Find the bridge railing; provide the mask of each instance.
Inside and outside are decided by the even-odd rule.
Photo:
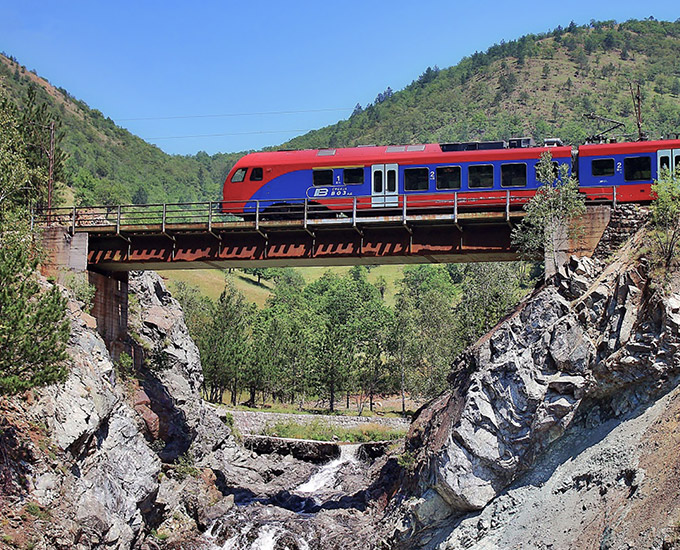
[[[426,218],[428,214],[442,218],[447,217],[455,221],[461,211],[505,211],[508,217],[511,211],[520,210],[529,200],[534,193],[526,190],[518,191],[508,189],[503,191],[475,192],[454,191],[446,193],[430,193],[384,196],[363,195],[325,198],[322,204],[313,199],[303,199],[255,200],[239,203],[239,207],[243,212],[247,219],[254,220],[257,226],[262,221],[282,221],[303,220],[304,224],[321,224],[325,218],[336,223],[341,218],[356,223],[369,218],[375,221],[382,216],[392,222],[395,217],[401,216],[405,222],[410,216],[419,215]],[[223,203],[227,209],[229,203]]]
[[[252,224],[259,230],[260,222],[302,222],[304,226],[328,223],[356,223],[369,218],[375,222],[383,218],[392,222],[400,216],[405,224],[411,216],[434,216],[456,222],[461,212],[480,211],[504,211],[507,219],[531,199],[534,190],[508,190],[502,191],[476,192],[460,191],[384,196],[345,196],[326,198],[322,204],[313,199],[289,198],[291,199],[236,201],[217,201],[190,203],[160,203],[156,204],[78,207],[64,207],[34,210],[32,224],[43,226],[56,224],[69,227],[72,232],[89,228],[108,227],[119,233],[121,228],[164,232],[169,227],[191,230],[212,229],[216,223],[222,226]],[[616,188],[601,188],[596,200],[616,204]]]
[[[138,205],[133,204],[112,206],[108,205],[81,207],[63,207],[48,209],[36,209],[32,216],[32,222],[37,225],[57,225],[68,226],[73,231],[84,228],[103,227],[115,227],[118,231],[122,227],[132,227],[140,229],[149,228],[157,229],[159,225],[163,231],[167,225],[205,225],[209,226],[214,222],[242,221],[234,215],[224,213],[221,206],[224,201],[216,201],[195,203],[162,203]]]

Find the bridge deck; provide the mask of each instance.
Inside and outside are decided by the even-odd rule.
[[[517,256],[510,239],[512,225],[520,221],[525,214],[521,207],[527,197],[515,197],[508,191],[504,204],[462,208],[455,193],[450,201],[442,201],[435,211],[426,211],[414,201],[399,196],[399,207],[381,211],[358,211],[356,197],[347,201],[343,210],[331,212],[306,203],[295,211],[260,211],[261,204],[256,205],[255,212],[247,217],[238,217],[223,213],[224,203],[201,203],[52,209],[34,214],[34,223],[54,228],[60,226],[72,235],[85,234],[88,269],[111,272],[144,269],[164,270],[171,269],[280,266],[346,265],[359,264],[494,261],[515,260]]]

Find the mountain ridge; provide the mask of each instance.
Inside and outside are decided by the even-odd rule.
[[[623,120],[630,135],[636,131],[633,105],[628,84],[640,81],[643,96],[642,111],[644,127],[652,137],[680,131],[680,22],[648,20],[623,22],[607,21],[578,26],[573,23],[542,34],[532,34],[491,46],[486,52],[477,52],[446,69],[429,68],[401,91],[380,93],[373,104],[357,108],[349,118],[264,150],[294,149],[498,139],[528,135],[540,140],[555,136],[575,145],[600,128],[581,117],[586,112]],[[103,204],[206,201],[218,199],[225,176],[238,158],[247,152],[185,155],[169,155],[114,123],[110,118],[19,64],[15,58],[0,55],[0,91],[20,105],[29,86],[35,87],[40,102],[46,102],[54,115],[60,117],[65,134],[62,147],[68,152],[67,179],[78,204]]]
[[[580,144],[590,132],[581,117],[587,111],[624,120],[631,134],[636,129],[628,83],[640,81],[643,89],[643,119],[650,134],[668,134],[680,127],[680,22],[645,21],[595,22],[580,27],[575,24],[539,35],[528,35],[492,46],[487,51],[464,58],[456,65],[442,70],[428,68],[418,79],[399,92],[379,95],[376,102],[354,112],[349,119],[290,140],[281,146],[288,148],[312,148],[368,144],[463,141],[485,139],[493,140],[530,135],[539,141],[546,137],[560,137],[570,144]]]

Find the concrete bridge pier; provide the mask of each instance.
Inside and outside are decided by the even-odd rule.
[[[592,256],[604,234],[611,220],[612,207],[608,205],[596,205],[587,207],[585,214],[575,221],[571,237],[566,227],[559,228],[552,236],[552,250],[546,250],[545,259],[545,279],[549,278],[555,274],[559,268],[567,263],[571,255],[582,256]]]
[[[104,340],[113,360],[117,360],[122,352],[128,351],[127,339],[128,327],[128,272],[120,272],[112,273],[88,271],[88,282],[96,288],[91,313],[97,322],[97,330]]]
[[[89,234],[84,232],[72,234],[63,226],[51,226],[44,229],[42,236],[42,241],[45,252],[45,258],[41,266],[42,274],[67,287],[70,274],[86,273],[88,283],[95,287],[95,292],[91,314],[96,319],[97,330],[102,337],[113,359],[117,360],[121,352],[126,351],[126,346],[128,319],[128,271],[113,272],[88,270],[88,252]]]

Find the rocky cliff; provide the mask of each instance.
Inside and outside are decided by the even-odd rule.
[[[450,375],[451,390],[418,412],[405,448],[415,467],[406,484],[391,545],[396,548],[671,548],[680,520],[680,461],[677,457],[680,357],[680,296],[676,282],[662,287],[651,282],[646,258],[640,256],[643,233],[639,233],[616,253],[614,262],[574,258],[547,284],[536,291],[510,316],[461,357]]]
[[[188,335],[180,305],[170,296],[158,274],[133,272],[130,279],[129,356],[123,355],[115,365],[95,329],[95,320],[83,310],[84,304],[69,300],[71,335],[68,347],[70,374],[64,383],[29,392],[23,396],[0,401],[0,548],[73,549],[108,548],[112,549],[207,548],[212,544],[204,535],[219,517],[221,537],[240,530],[245,518],[235,511],[235,503],[256,503],[246,514],[252,524],[261,510],[263,525],[272,521],[264,501],[276,506],[284,517],[293,517],[305,498],[292,497],[287,491],[309,478],[316,467],[311,463],[279,455],[259,456],[245,449],[231,430],[231,416],[200,399],[202,375],[198,350]],[[344,536],[332,531],[335,538]]]
[[[95,329],[95,321],[73,299],[69,303],[71,334],[68,350],[71,368],[67,382],[2,401],[1,467],[3,485],[0,500],[4,521],[2,543],[39,548],[113,548],[154,547],[156,538],[147,536],[170,518],[190,530],[193,515],[224,498],[215,486],[216,473],[201,464],[218,451],[229,458],[228,462],[239,463],[241,449],[234,439],[225,417],[201,400],[199,392],[202,376],[198,351],[189,337],[179,304],[171,297],[156,274],[137,274],[130,278],[134,307],[130,320],[134,340],[130,342],[136,365],[114,364]]]
[[[72,370],[65,383],[30,392],[22,398],[6,399],[3,403],[2,420],[3,477],[2,514],[8,521],[3,527],[3,542],[19,547],[52,548],[90,548],[99,545],[114,548],[130,548],[141,534],[159,487],[161,461],[148,445],[138,428],[138,418],[129,402],[126,386],[119,378],[103,342],[94,329],[94,320],[80,309],[82,305],[70,301],[71,336],[67,346]]]

